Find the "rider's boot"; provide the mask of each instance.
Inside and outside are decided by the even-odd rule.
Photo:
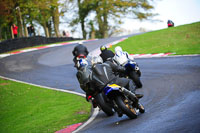
[[[131,90],[131,92],[135,94],[135,96],[139,99],[143,97],[143,94],[137,94],[136,95],[135,90]],[[135,88],[136,90],[136,87]]]
[[[144,107],[143,106],[143,105],[138,102],[137,108],[138,108],[140,113],[144,113],[145,111]]]
[[[138,99],[142,98],[144,95],[142,94],[135,94]]]

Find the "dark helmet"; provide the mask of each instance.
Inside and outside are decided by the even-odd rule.
[[[101,46],[100,49],[102,51],[107,50],[107,47],[105,46]]]

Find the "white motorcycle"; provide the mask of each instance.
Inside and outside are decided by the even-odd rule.
[[[124,73],[120,73],[121,78],[122,77],[126,77],[132,79],[135,84],[137,88],[142,88],[142,84],[140,79],[141,75],[141,72],[139,67],[137,63],[132,59],[131,60],[129,56],[128,58],[128,54],[123,52],[119,52],[121,53],[116,53],[113,59],[116,64],[117,62],[117,64],[122,66],[126,68],[126,72]]]

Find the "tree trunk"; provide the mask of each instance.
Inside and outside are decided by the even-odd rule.
[[[0,42],[2,39],[2,28],[0,26]]]
[[[108,37],[108,27],[107,14],[105,12],[103,17],[104,19],[104,25],[103,23],[104,28],[103,33],[103,37],[106,38]]]
[[[54,36],[52,34],[53,29],[52,28],[52,21],[48,21],[47,23],[46,21],[46,26],[48,27],[49,37],[50,37]]]
[[[95,35],[96,33],[97,32],[93,31],[91,33],[91,39],[95,39]]]
[[[25,37],[28,37],[28,32],[25,22],[23,20],[24,31],[25,35],[24,33]]]
[[[94,26],[93,21],[89,21],[91,22],[89,24],[91,29],[90,34],[90,39],[95,39],[95,33],[96,35]]]
[[[45,33],[46,37],[49,38],[49,30],[46,23],[45,23],[41,26],[43,26]]]
[[[84,20],[81,20],[81,25],[83,38],[86,39],[87,32],[85,30]]]
[[[59,12],[58,7],[56,7],[53,12],[53,17],[54,29],[56,36],[56,37],[60,37],[59,26]]]
[[[96,10],[97,18],[98,25],[99,29],[99,32],[100,36],[98,37],[103,38],[104,29],[103,22],[102,18],[101,17],[100,11]]]
[[[23,37],[24,36],[23,27],[23,23],[21,15],[20,9],[18,6],[17,11],[17,16],[16,14],[17,18],[17,22],[19,31],[18,35],[19,33],[19,37]]]
[[[97,8],[96,11],[97,16],[97,20],[99,27],[99,33],[101,38],[107,38],[108,36],[108,19],[107,21],[108,17],[108,7],[107,2],[108,1],[104,0],[103,1],[101,6],[104,8]]]
[[[11,27],[11,33],[12,39],[14,39],[14,35],[12,25]]]
[[[85,16],[81,15],[82,13],[80,12],[82,12],[81,8],[82,10],[81,0],[78,0],[79,13],[79,17],[81,25],[82,33],[83,38],[86,39],[86,35],[87,33],[85,29],[85,23],[84,25],[85,21]]]

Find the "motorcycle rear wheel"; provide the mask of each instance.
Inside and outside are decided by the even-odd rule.
[[[136,72],[132,71],[130,74],[130,78],[134,81],[135,85],[139,88],[142,88],[142,84],[140,80],[140,78],[137,73],[136,75]]]
[[[137,114],[138,115],[136,111],[136,108],[135,108],[131,105],[128,104],[128,100],[123,98],[122,96],[116,96],[115,99],[115,101],[118,106],[122,111],[124,114],[125,114],[131,119],[137,118]]]
[[[95,98],[96,101],[100,107],[107,116],[111,116],[115,113],[112,108],[111,105],[108,104],[105,100],[102,94],[100,93],[96,95]]]

